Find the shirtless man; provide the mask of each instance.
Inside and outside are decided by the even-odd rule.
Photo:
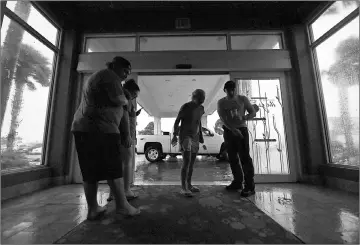
[[[174,125],[172,144],[174,147],[177,143],[179,134],[179,143],[183,158],[183,165],[181,171],[181,183],[182,187],[181,194],[187,197],[193,197],[192,192],[199,192],[200,190],[196,187],[191,185],[191,179],[193,171],[193,168],[199,148],[199,143],[203,144],[204,141],[202,133],[201,118],[204,113],[204,108],[202,105],[205,99],[205,92],[200,89],[196,89],[192,95],[192,101],[187,103],[182,106],[176,119]],[[181,127],[178,126],[181,121]]]
[[[225,188],[228,190],[241,190],[241,196],[246,197],[255,194],[254,172],[254,168],[251,156],[250,157],[249,136],[246,120],[250,120],[255,117],[256,113],[248,98],[242,95],[235,95],[235,91],[236,85],[234,81],[225,82],[224,91],[228,95],[218,101],[218,114],[224,125],[224,140],[227,148],[229,160],[233,176],[234,179],[230,185]],[[245,180],[244,190],[243,188],[243,182]],[[241,161],[241,166],[239,162],[239,156]],[[247,110],[248,114],[244,115]]]

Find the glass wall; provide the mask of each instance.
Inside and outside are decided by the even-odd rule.
[[[221,36],[170,36],[148,37],[144,36],[140,37],[140,51],[168,51],[191,50],[227,50],[226,35]]]
[[[259,50],[284,49],[283,45],[282,34],[244,34],[218,33],[220,34],[203,35],[199,34],[179,35],[174,34],[164,35],[143,35],[131,36],[131,34],[124,36],[109,35],[103,36],[99,35],[93,36],[88,36],[85,38],[84,51],[86,53],[99,52],[123,52],[166,51],[217,51],[234,50]]]
[[[134,37],[107,37],[102,38],[88,38],[86,41],[86,48],[85,52],[89,53],[94,52],[128,52],[135,51],[136,42],[136,38]]]
[[[1,29],[1,126],[1,168],[2,170],[40,165],[43,164],[42,159],[42,152],[44,143],[46,123],[50,90],[53,79],[54,67],[58,51],[58,43],[59,29],[52,24],[40,11],[29,2],[25,1],[12,1],[7,3]],[[24,28],[24,23],[27,23],[32,28],[25,30]]]
[[[232,50],[256,50],[263,49],[261,50],[268,49],[283,49],[282,44],[282,39],[281,35],[233,35],[235,36],[231,36],[231,46]]]
[[[311,42],[311,47],[316,65],[318,81],[323,103],[324,119],[328,142],[329,155],[330,163],[355,166],[359,166],[359,53],[359,20],[358,1],[337,1],[327,8],[309,27]],[[330,34],[323,38],[324,33]]]

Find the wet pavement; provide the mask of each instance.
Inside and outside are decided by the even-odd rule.
[[[145,159],[144,155],[136,155],[136,162],[135,183],[136,185],[153,184],[165,184],[180,183],[180,172],[183,160],[179,155],[176,159],[169,157],[163,161],[158,162],[154,163],[150,163]],[[227,183],[232,180],[232,176],[230,166],[228,162],[223,161],[219,161],[213,157],[209,157],[201,156],[197,158],[194,166],[194,170],[192,179],[198,183],[205,182],[209,182],[213,184],[220,182],[225,182]]]

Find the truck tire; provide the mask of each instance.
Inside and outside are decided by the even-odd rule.
[[[159,162],[157,161],[161,160],[162,154],[159,148],[155,146],[150,146],[146,149],[145,154],[145,156],[148,161],[152,163],[155,162]]]

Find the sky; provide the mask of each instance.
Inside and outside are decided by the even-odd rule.
[[[25,90],[23,97],[24,101],[22,112],[20,116],[21,122],[18,132],[25,142],[42,142],[48,103],[48,98],[49,88],[38,87],[36,91],[33,92]],[[356,20],[351,22],[340,34],[335,35],[329,39],[318,48],[318,54],[320,61],[320,65],[322,69],[327,69],[333,64],[335,56],[333,48],[340,42],[350,36],[359,36],[359,17]],[[55,43],[56,37],[56,28],[43,17],[33,9],[30,14],[28,23],[36,29],[40,33],[44,35],[53,43]],[[327,96],[326,101],[326,107],[332,110],[327,110],[328,116],[339,116],[339,105],[338,101],[337,88],[323,77],[322,81],[324,93],[332,96]],[[34,45],[35,48],[52,62],[53,52],[34,38],[30,34],[26,33],[23,39],[23,43]],[[349,88],[350,112],[352,117],[359,117],[359,88]],[[332,15],[328,15],[315,21],[317,28],[328,30],[330,25],[335,24],[337,18]],[[137,129],[141,131],[153,118],[149,117],[144,110],[138,118],[138,124]],[[7,135],[10,125],[10,100],[6,111],[3,126],[1,133],[2,136]],[[175,118],[164,118],[162,121],[162,131],[171,131]],[[1,44],[3,43],[9,23],[9,19],[4,16],[1,32]],[[216,110],[213,115],[209,116],[208,121],[209,128],[213,130],[213,127],[218,117]],[[8,1],[7,5],[10,9],[14,9],[16,1]],[[344,16],[351,11],[349,9],[342,9],[340,15]],[[15,89],[11,89],[10,98],[12,98]]]

